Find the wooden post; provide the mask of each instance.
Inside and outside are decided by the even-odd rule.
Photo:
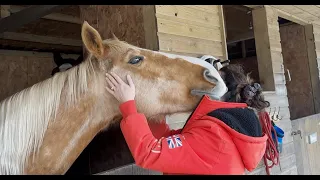
[[[36,6],[31,6],[9,16],[0,19],[0,33],[2,33],[8,31],[14,31],[25,24],[29,23],[38,19],[46,15],[63,8],[68,6],[66,5],[38,5]]]
[[[273,74],[272,61],[272,57],[270,47],[270,39],[269,32],[268,19],[267,15],[266,8],[253,9],[252,14],[255,40],[257,57],[259,73],[260,80],[264,90],[269,91],[274,91],[275,89],[275,84]],[[279,42],[280,44],[280,39]]]

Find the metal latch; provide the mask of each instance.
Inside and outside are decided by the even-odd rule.
[[[293,131],[291,134],[291,136],[298,135],[299,134],[301,139],[302,139],[302,135],[301,130],[296,130],[298,131]]]

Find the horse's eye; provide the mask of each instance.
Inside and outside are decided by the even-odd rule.
[[[143,57],[141,56],[136,56],[132,58],[131,58],[128,63],[132,64],[136,64],[143,60]]]

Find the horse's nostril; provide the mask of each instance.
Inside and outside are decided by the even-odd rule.
[[[210,82],[213,83],[217,83],[218,81],[218,79],[212,75],[210,71],[207,69],[203,71],[205,72],[203,74],[205,79]]]

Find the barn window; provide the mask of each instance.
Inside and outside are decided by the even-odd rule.
[[[228,56],[229,61],[230,59],[230,64],[241,64],[243,67],[246,73],[250,73],[251,76],[255,81],[260,82],[256,49],[253,28],[252,21],[252,17],[250,9],[243,6],[237,5],[223,5],[224,11],[226,33],[226,37]]]

